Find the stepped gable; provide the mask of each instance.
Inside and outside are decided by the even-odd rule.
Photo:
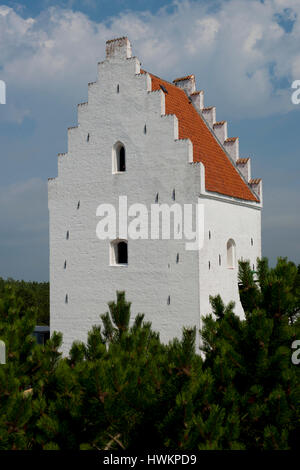
[[[193,146],[193,162],[202,162],[205,168],[205,190],[244,200],[256,202],[261,202],[253,193],[236,168],[234,164],[227,155],[195,108],[183,89],[149,73],[152,80],[152,91],[160,90],[162,85],[165,89],[165,104],[166,114],[174,114],[178,118],[179,132],[179,139],[191,139]],[[188,80],[189,76],[183,78]],[[142,74],[146,72],[141,70]]]

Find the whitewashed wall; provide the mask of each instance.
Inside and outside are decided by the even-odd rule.
[[[236,272],[217,265],[220,252],[225,263],[226,241],[231,237],[236,240],[238,256],[254,260],[260,253],[260,212],[254,209],[200,197],[200,202],[205,202],[205,245],[201,252],[185,251],[185,240],[128,240],[128,266],[110,266],[108,240],[100,241],[96,236],[96,208],[102,203],[118,204],[118,196],[127,195],[129,204],[140,202],[150,208],[159,192],[159,203],[173,204],[172,191],[176,190],[176,203],[197,203],[201,190],[199,164],[191,164],[191,143],[187,140],[178,140],[178,124],[176,116],[164,116],[164,95],[163,91],[151,92],[151,80],[148,74],[140,74],[140,64],[136,58],[126,58],[119,54],[98,65],[98,81],[89,85],[88,104],[78,105],[78,127],[68,129],[68,153],[58,156],[58,177],[49,181],[50,245],[50,298],[51,310],[50,323],[51,331],[62,331],[64,340],[63,353],[67,353],[75,339],[85,341],[88,330],[100,321],[100,315],[107,310],[107,302],[116,299],[116,290],[125,290],[127,299],[132,302],[132,315],[142,312],[165,341],[180,335],[183,326],[200,326],[200,315],[209,312],[208,294],[220,293],[226,302],[232,298],[237,301]],[[126,173],[112,175],[112,147],[119,140],[126,146]],[[212,231],[212,239],[207,242],[208,230]],[[208,260],[211,260],[212,270],[207,271]],[[255,241],[254,247],[250,247],[251,236]],[[144,135],[145,123],[148,131]],[[175,262],[179,252],[179,263]]]
[[[252,267],[256,267],[256,263],[257,257],[261,257],[261,212],[259,208],[246,207],[244,204],[233,203],[211,198],[204,199],[200,197],[200,202],[204,202],[205,208],[205,244],[203,249],[199,254],[200,276],[200,308],[201,316],[211,312],[211,308],[209,302],[209,296],[214,295],[221,294],[223,300],[226,304],[232,300],[236,303],[235,312],[243,318],[244,313],[240,302],[238,290],[238,260],[242,259],[250,261]],[[236,261],[234,269],[229,268],[227,264],[227,243],[229,239],[234,239],[236,246]],[[219,254],[221,257],[221,265],[219,265]],[[209,240],[209,231],[212,237]],[[253,246],[251,243],[251,238],[253,241]]]

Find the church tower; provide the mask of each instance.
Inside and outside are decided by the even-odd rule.
[[[50,250],[50,329],[63,332],[63,350],[66,355],[75,339],[85,341],[91,326],[100,322],[99,315],[107,311],[107,302],[115,299],[117,290],[125,291],[127,299],[132,302],[132,316],[142,312],[165,342],[181,334],[182,326],[195,326],[199,329],[202,316],[210,312],[209,296],[220,294],[226,303],[232,300],[236,302],[236,313],[244,315],[239,298],[237,273],[239,259],[250,260],[253,268],[261,254],[262,181],[251,177],[250,159],[239,157],[239,138],[227,136],[227,121],[217,121],[215,106],[204,107],[204,91],[197,91],[194,74],[176,79],[171,83],[141,69],[139,59],[133,56],[128,38],[118,38],[106,42],[106,59],[99,63],[97,81],[88,84],[88,102],[78,104],[78,125],[68,129],[68,152],[58,155],[58,177],[49,179]],[[120,200],[130,220],[145,208],[161,211],[161,217],[168,217],[167,209],[173,207],[201,207],[202,220],[201,249],[187,249],[187,240],[183,237],[151,237],[150,215],[148,219],[149,236],[131,237],[126,232],[111,239],[98,239],[97,228],[105,207],[116,207],[117,219]],[[171,209],[170,220],[176,219]]]

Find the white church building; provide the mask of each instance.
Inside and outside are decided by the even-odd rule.
[[[132,316],[142,312],[164,342],[181,335],[183,326],[195,326],[200,329],[201,317],[211,312],[209,296],[220,294],[225,304],[232,300],[236,303],[236,314],[243,315],[238,289],[238,259],[250,260],[251,266],[255,267],[257,257],[261,257],[261,230],[262,184],[260,179],[251,179],[250,159],[239,157],[239,138],[227,136],[227,121],[216,121],[216,107],[204,107],[204,92],[196,90],[194,75],[178,78],[171,83],[141,69],[139,58],[132,56],[130,41],[124,37],[107,41],[105,61],[99,63],[97,81],[88,84],[88,102],[78,105],[78,125],[68,129],[68,152],[58,155],[58,177],[49,179],[50,251],[50,329],[63,332],[63,352],[67,354],[74,340],[85,340],[92,325],[100,323],[100,315],[108,310],[107,303],[116,299],[116,290],[125,291],[127,300],[132,301]],[[98,208],[100,204],[109,204],[118,209],[120,196],[126,196],[128,207],[137,203],[149,209],[154,205],[190,205],[203,207],[203,246],[198,250],[186,250],[187,239],[171,237],[167,239],[117,236],[113,239],[99,239],[96,231],[100,220]]]

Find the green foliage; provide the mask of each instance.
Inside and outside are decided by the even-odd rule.
[[[55,333],[45,346],[37,345],[31,334],[36,322],[36,309],[25,307],[14,284],[0,290],[0,337],[8,345],[8,363],[0,368],[0,449],[53,449],[74,450],[125,449],[131,451],[167,450],[228,449],[296,449],[299,437],[299,368],[291,363],[291,343],[299,336],[299,269],[285,259],[280,259],[275,269],[269,268],[266,260],[258,261],[257,274],[252,273],[248,262],[241,263],[239,272],[241,300],[245,311],[245,320],[234,315],[234,303],[225,306],[219,296],[210,299],[214,313],[203,319],[201,355],[196,350],[197,337],[195,328],[184,329],[181,340],[175,339],[165,346],[141,313],[133,320],[130,315],[130,305],[123,292],[117,292],[117,301],[108,303],[109,311],[101,316],[102,323],[91,328],[86,343],[75,341],[67,358],[61,358],[59,352],[61,337]]]
[[[295,339],[300,337],[299,318],[300,307],[299,272],[294,264],[284,259],[279,259],[275,269],[270,269],[266,259],[258,260],[256,279],[248,262],[241,262],[239,273],[241,301],[245,312],[245,320],[241,320],[234,314],[232,305],[225,307],[219,295],[211,300],[216,319],[211,315],[204,319],[204,327],[202,332],[203,348],[206,357],[205,368],[211,371],[215,381],[215,392],[214,399],[229,412],[235,412],[239,425],[239,440],[248,449],[283,449],[296,448],[300,427],[299,405],[300,401],[299,378],[299,370],[291,361],[291,344]]]
[[[61,343],[61,335],[55,334],[45,346],[38,346],[32,334],[35,326],[37,313],[33,307],[25,309],[23,300],[16,296],[14,285],[5,285],[0,296],[0,339],[5,342],[6,348],[7,363],[0,366],[0,449],[27,449],[32,447],[32,441],[34,440],[37,416],[43,413],[44,404],[43,389],[45,385],[54,372],[59,357],[58,348]]]
[[[49,282],[32,282],[18,281],[8,278],[10,279],[5,280],[0,277],[0,296],[4,293],[5,287],[10,286],[14,289],[14,291],[19,301],[22,301],[23,307],[25,309],[35,307],[37,312],[36,319],[36,325],[49,325],[49,313],[50,309],[49,304]]]

